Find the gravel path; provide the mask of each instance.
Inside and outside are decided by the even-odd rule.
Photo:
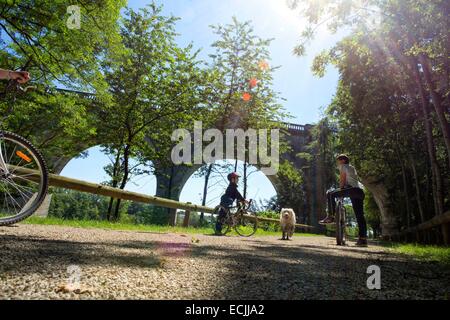
[[[415,299],[448,299],[450,295],[450,271],[438,264],[413,261],[387,251],[381,247],[357,248],[350,245],[343,248],[335,246],[333,238],[296,236],[292,241],[281,241],[276,237],[258,237],[246,238],[183,234],[165,234],[72,228],[58,226],[21,225],[12,227],[0,227],[0,299]],[[366,288],[367,267],[374,264],[381,268],[381,290],[370,290]],[[79,273],[80,281],[74,281]]]

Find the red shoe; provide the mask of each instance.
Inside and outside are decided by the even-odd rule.
[[[319,220],[319,224],[333,224],[334,222],[334,217],[330,216],[327,216],[326,218],[320,221]]]

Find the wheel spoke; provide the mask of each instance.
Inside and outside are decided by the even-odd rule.
[[[9,196],[12,201],[11,204],[13,205],[13,209],[14,209],[16,216],[18,213],[16,209],[16,205],[15,207],[14,202],[20,207],[20,206],[12,195],[6,190],[6,192]]]
[[[17,179],[15,178],[21,179],[28,182],[35,184],[37,183],[33,180],[27,179],[23,177],[25,176],[14,175],[13,179]],[[33,175],[35,174],[31,174],[29,175]]]
[[[8,181],[10,185],[14,187],[22,196],[23,199],[24,190],[26,193],[26,189],[24,188],[28,188],[28,189],[32,190],[32,188],[24,186],[19,185],[12,181]],[[32,194],[35,192],[31,192]],[[30,197],[31,199],[31,196]],[[29,201],[29,198],[28,199]]]

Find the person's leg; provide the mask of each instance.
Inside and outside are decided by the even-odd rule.
[[[335,222],[334,221],[334,219],[336,207],[336,198],[341,196],[343,195],[345,190],[339,190],[335,191],[331,191],[327,192],[328,210],[328,212],[326,218],[320,221],[319,223],[323,224],[327,224]]]
[[[355,213],[359,230],[359,237],[362,238],[367,238],[367,227],[363,209],[363,199],[357,198],[351,198],[352,205]]]
[[[331,193],[332,195],[332,191],[327,191],[326,196],[327,194],[327,203],[328,209],[327,216],[330,216],[332,214],[333,210],[332,207],[333,209],[332,200],[333,202],[332,198]]]
[[[364,198],[365,196],[363,190],[358,188],[354,188],[357,190],[353,190],[350,195],[352,206],[354,210],[357,221],[359,232],[359,239],[357,243],[359,245],[367,245],[367,225],[366,220],[364,214]]]
[[[217,233],[221,233],[222,227],[222,220],[226,214],[226,211],[223,209],[222,208],[219,212],[217,219],[215,228],[216,232]]]
[[[330,196],[331,200],[332,207],[332,211],[331,213],[333,217],[335,216],[336,208],[336,198],[343,197],[348,197],[348,189],[338,189],[340,190],[333,191]]]

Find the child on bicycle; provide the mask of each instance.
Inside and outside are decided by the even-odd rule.
[[[334,218],[336,207],[336,198],[343,197],[350,197],[352,205],[357,221],[359,232],[359,238],[356,244],[358,246],[367,246],[367,227],[364,215],[363,201],[365,196],[362,185],[358,180],[357,172],[354,167],[349,164],[349,159],[347,155],[342,154],[337,157],[337,163],[340,173],[340,178],[339,189],[327,192],[328,210],[326,218],[320,221],[321,224],[330,224],[334,223]]]
[[[244,202],[248,205],[248,201],[244,199],[244,198],[240,193],[237,188],[240,175],[235,172],[231,172],[233,173],[228,174],[227,178],[230,183],[227,188],[224,195],[222,195],[220,205],[228,210],[232,206],[235,200],[239,202]],[[221,235],[222,225],[222,218],[226,215],[226,211],[222,209],[219,214],[215,227],[216,235]]]

